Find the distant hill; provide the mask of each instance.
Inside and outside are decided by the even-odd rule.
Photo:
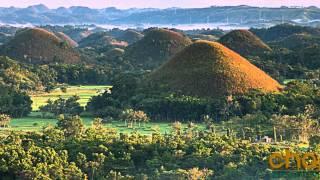
[[[119,41],[112,37],[106,32],[99,32],[91,34],[87,37],[82,39],[79,43],[79,47],[83,48],[84,47],[100,48],[106,46],[122,47],[126,47],[128,44],[128,43],[123,41]]]
[[[279,40],[283,38],[287,37],[294,34],[300,34],[304,33],[314,35],[320,36],[320,29],[318,28],[309,27],[293,25],[289,24],[280,24],[282,25],[277,25],[269,28],[255,29],[250,29],[251,33],[252,32],[264,41],[266,42],[271,41]]]
[[[245,93],[253,89],[257,89],[266,92],[274,92],[279,91],[281,85],[261,70],[233,51],[224,46],[219,43],[207,41],[198,41],[186,48],[171,59],[148,77],[148,82],[157,84],[163,87],[167,87],[171,91],[180,92],[186,95],[190,95],[202,97],[218,97],[223,95],[238,94]]]
[[[116,38],[119,39],[119,40],[128,42],[130,44],[134,43],[140,40],[145,36],[139,32],[132,30],[128,29],[130,30],[126,30],[120,37]]]
[[[279,47],[283,47],[292,50],[301,50],[308,47],[315,45],[320,45],[320,36],[316,36],[306,33],[301,33],[297,34],[293,34],[289,36],[276,41],[270,42],[271,45]]]
[[[69,46],[73,47],[77,47],[78,45],[78,43],[76,42],[67,35],[65,33],[61,32],[58,32],[54,34],[59,37],[62,41],[66,42]]]
[[[24,62],[36,64],[43,64],[55,62],[72,63],[79,63],[81,60],[80,54],[75,50],[67,43],[63,40],[62,40],[54,34],[46,30],[39,28],[28,28],[18,31],[16,34],[10,41],[2,46],[1,50],[1,54],[6,55],[10,57]]]
[[[267,45],[260,39],[248,30],[234,30],[221,37],[219,40],[220,43],[233,50],[243,56],[253,56],[262,54],[266,52],[270,52],[271,48]]]
[[[273,55],[268,59],[276,59],[280,62],[285,63],[299,67],[305,67],[312,70],[320,68],[320,36],[308,33],[304,33],[293,34],[283,38],[274,41],[270,41],[269,44],[275,51]],[[304,70],[305,73],[308,70]]]
[[[263,24],[271,25],[283,22],[290,22],[300,24],[314,25],[320,17],[320,9],[315,7],[286,7],[272,8],[262,7],[264,8],[245,6],[246,5],[236,6],[214,6],[202,8],[176,8],[160,9],[150,8],[140,9],[136,8],[130,9],[117,9],[112,7],[110,8],[92,9],[87,7],[78,7],[76,6],[68,8],[63,7],[55,9],[50,9],[42,5],[38,5],[25,8],[14,8],[16,7],[1,8],[0,15],[0,22],[10,24],[25,24],[29,23],[37,25],[44,24],[113,24],[115,25],[124,24],[178,24],[223,23],[238,24],[249,26]],[[70,34],[66,33],[75,40]]]
[[[82,39],[87,37],[94,32],[92,32],[92,31],[87,28],[81,27],[81,28],[76,26],[68,25],[63,26],[57,25],[47,25],[43,26],[39,26],[39,27],[47,30],[51,32],[57,33],[61,32],[65,34],[69,37],[76,42],[78,42],[82,40]]]
[[[128,61],[130,61],[133,66],[144,69],[153,69],[158,67],[165,62],[172,56],[184,48],[192,43],[190,39],[184,35],[180,33],[165,29],[159,29],[150,29],[145,32],[144,38],[131,45],[126,48],[124,58]]]

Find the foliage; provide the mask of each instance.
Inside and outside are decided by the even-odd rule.
[[[11,120],[11,117],[8,115],[4,114],[0,114],[0,127],[8,127]]]
[[[84,131],[84,126],[82,121],[79,116],[68,116],[60,115],[58,119],[57,127],[59,128],[63,131],[66,138],[76,138],[81,136]]]
[[[5,114],[9,115],[13,117],[22,117],[28,115],[31,111],[32,110],[31,106],[32,102],[30,98],[26,93],[20,92],[8,87],[0,85],[0,114]]]
[[[314,107],[307,105],[304,112],[295,116],[290,116],[286,115],[282,116],[276,116],[272,119],[278,130],[282,135],[282,136],[287,138],[288,139],[296,139],[300,141],[303,141],[308,142],[309,138],[319,133],[320,132],[320,128],[318,120],[313,118],[313,116],[315,112]]]
[[[190,136],[188,132],[182,130],[180,134],[175,133],[163,135],[155,133],[151,136],[144,136],[136,133],[119,135],[115,132],[109,129],[101,128],[96,124],[88,129],[83,129],[78,117],[62,119],[57,128],[48,127],[44,129],[42,133],[13,134],[1,140],[0,151],[0,176],[9,179],[19,178],[32,179],[44,177],[67,179],[106,179],[113,177],[120,177],[126,179],[130,178],[171,179],[183,178],[196,179],[208,179],[212,178],[217,179],[237,175],[244,178],[257,177],[261,178],[265,177],[268,163],[264,160],[269,154],[277,149],[269,145],[252,144],[235,139],[235,138],[223,136],[216,136],[212,133],[202,132]]]
[[[17,90],[27,91],[40,90],[42,89],[44,84],[41,80],[41,79],[37,74],[30,71],[26,68],[25,68],[17,62],[7,57],[0,56],[0,84],[4,84],[13,88]]]
[[[130,123],[130,127],[133,128],[136,124],[138,121],[140,127],[141,122],[145,124],[145,123],[149,121],[149,119],[147,115],[142,111],[135,111],[132,109],[125,109],[120,116],[120,119],[124,121],[125,121],[126,125],[128,122],[128,127]]]
[[[57,100],[53,101],[49,99],[47,102],[47,105],[41,106],[40,106],[39,110],[44,113],[52,113],[56,115],[65,114],[73,115],[77,115],[81,114],[84,110],[83,108],[78,101],[80,99],[78,96],[74,96],[67,99],[59,98]]]

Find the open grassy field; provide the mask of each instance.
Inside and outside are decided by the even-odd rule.
[[[85,106],[91,97],[103,92],[106,88],[111,88],[111,86],[93,86],[89,85],[91,86],[69,86],[67,87],[67,91],[66,93],[62,92],[60,88],[58,88],[49,93],[43,93],[30,95],[33,102],[32,107],[34,112],[35,111],[39,110],[39,107],[46,104],[46,103],[49,99],[54,100],[58,99],[59,97],[66,98],[76,95],[80,97],[79,104],[80,102],[81,106]]]
[[[38,113],[32,113],[29,117],[13,119],[10,124],[10,128],[0,128],[0,134],[10,130],[17,131],[39,131],[44,127],[48,126],[49,125],[55,126],[58,120],[54,119],[50,119],[40,118],[38,117]],[[162,133],[169,133],[172,129],[172,123],[166,122],[151,122],[147,123],[145,127],[141,123],[141,127],[135,126],[135,128],[129,128],[125,126],[124,122],[114,121],[103,124],[105,127],[112,128],[116,129],[119,133],[129,133],[134,131],[138,131],[139,133],[149,135],[147,134],[152,134],[157,129]],[[86,118],[82,118],[83,122],[84,123],[86,127],[91,127],[93,118],[84,117]],[[200,130],[205,128],[206,127],[202,124],[196,124],[197,128]],[[185,128],[187,127],[187,123],[183,123],[181,127]]]

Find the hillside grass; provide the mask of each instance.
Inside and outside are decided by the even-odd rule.
[[[147,77],[147,82],[151,82],[153,84],[157,84],[162,87],[167,87],[170,91],[177,92],[183,92],[183,94],[188,95],[202,97],[219,97],[231,94],[243,94],[253,90],[259,90],[263,92],[278,92],[282,87],[277,81],[273,79],[263,71],[252,64],[246,59],[235,52],[224,46],[219,43],[215,42],[200,40],[189,46],[176,55],[166,63]]]
[[[49,93],[43,93],[30,95],[33,102],[32,107],[33,111],[35,111],[39,110],[39,107],[45,105],[46,103],[49,99],[54,100],[58,99],[60,97],[67,99],[75,95],[79,96],[80,98],[79,102],[81,106],[85,107],[87,103],[93,95],[94,96],[95,96],[102,92],[106,89],[111,88],[111,86],[103,85],[90,85],[86,86],[69,86],[67,87],[67,91],[66,93],[62,92],[60,88],[56,88],[56,89]]]

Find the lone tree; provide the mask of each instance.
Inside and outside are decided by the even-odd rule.
[[[60,115],[58,119],[58,121],[57,126],[62,130],[63,130],[65,137],[73,138],[77,138],[81,136],[84,131],[85,130],[84,125],[80,117],[78,116],[68,116]]]
[[[11,120],[11,117],[8,115],[4,114],[0,114],[0,127],[4,127],[4,128],[8,127]]]

